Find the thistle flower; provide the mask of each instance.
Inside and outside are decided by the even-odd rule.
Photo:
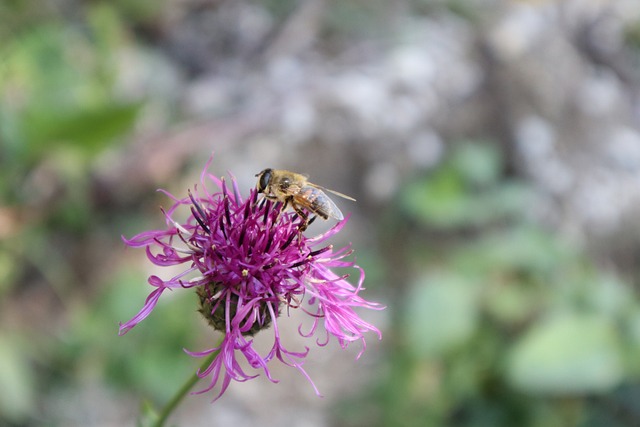
[[[353,252],[349,246],[336,250],[325,242],[343,228],[349,218],[339,222],[326,232],[314,237],[307,237],[301,231],[302,219],[293,213],[281,211],[281,204],[261,198],[254,188],[244,200],[233,177],[230,189],[225,181],[207,173],[211,158],[202,173],[200,190],[196,187],[183,199],[161,190],[175,202],[168,211],[164,211],[167,229],[146,231],[124,241],[129,247],[145,247],[148,260],[159,266],[185,266],[181,273],[165,281],[153,274],[147,281],[155,288],[149,295],[142,309],[129,321],[120,325],[119,335],[123,335],[148,316],[166,290],[194,288],[199,300],[199,310],[212,328],[225,334],[219,346],[199,352],[185,351],[193,357],[204,357],[217,352],[211,364],[197,373],[200,378],[210,377],[209,385],[198,393],[210,392],[221,380],[221,388],[214,400],[223,394],[232,380],[244,381],[257,377],[261,370],[271,382],[278,382],[271,375],[268,365],[273,358],[300,370],[319,396],[317,388],[302,367],[310,348],[298,352],[289,350],[283,346],[277,320],[294,309],[299,309],[310,315],[313,321],[308,331],[298,330],[303,337],[311,337],[321,333],[320,326],[324,326],[324,336],[316,339],[318,346],[325,346],[333,335],[343,349],[356,340],[363,344],[358,359],[366,348],[364,333],[371,330],[381,338],[380,331],[355,313],[354,308],[382,309],[380,305],[365,300],[359,294],[363,289],[364,271],[348,258]],[[254,348],[252,335],[267,328],[271,329],[274,339],[272,349],[263,356]],[[348,274],[340,275],[333,268],[353,268],[360,273],[355,286],[347,282]],[[173,214],[182,206],[188,206],[191,212],[184,224],[174,220]],[[218,187],[218,191],[209,193],[204,185],[207,178]],[[243,358],[256,373],[246,373],[238,359]]]

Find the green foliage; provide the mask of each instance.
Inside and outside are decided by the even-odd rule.
[[[640,20],[636,19],[631,21],[627,23],[624,29],[624,36],[626,44],[637,52],[640,48]]]
[[[507,369],[507,380],[515,389],[534,394],[569,395],[608,391],[621,382],[623,375],[620,340],[614,324],[604,316],[596,314],[563,314],[539,321],[516,343],[510,351]]]
[[[24,422],[32,410],[36,403],[36,379],[30,365],[31,360],[22,353],[21,348],[24,348],[20,338],[14,333],[6,333],[0,333],[0,386],[5,393],[0,394],[0,413],[7,419],[16,423]]]
[[[74,108],[67,111],[60,110],[41,114],[36,113],[32,116],[25,114],[25,120],[31,125],[25,130],[24,135],[30,148],[29,156],[39,158],[50,152],[52,141],[64,141],[66,145],[90,154],[99,151],[108,145],[112,139],[122,134],[130,129],[140,108],[139,104],[108,104],[86,109],[78,109]]]
[[[23,192],[22,183],[34,167],[60,151],[76,152],[81,155],[82,164],[88,165],[90,160],[131,130],[142,105],[141,100],[133,99],[127,94],[116,95],[116,79],[118,56],[126,44],[121,23],[112,8],[97,5],[88,10],[87,27],[66,26],[61,23],[48,23],[24,30],[0,46],[0,55],[3,59],[0,69],[0,135],[1,147],[0,166],[7,177],[0,185],[0,194],[20,200]]]
[[[408,276],[403,298],[397,298],[398,321],[386,335],[387,343],[391,334],[389,367],[376,391],[343,408],[347,425],[398,426],[590,426],[597,420],[612,418],[608,408],[614,407],[629,396],[617,391],[626,383],[639,384],[639,333],[640,306],[628,284],[594,268],[584,254],[552,233],[533,223],[527,214],[535,200],[526,186],[503,177],[503,159],[491,144],[470,141],[455,145],[441,166],[425,177],[416,178],[399,197],[397,220],[412,225],[391,235],[386,245],[394,250],[388,270]],[[602,405],[589,406],[589,395],[602,398]],[[362,403],[367,413],[358,415],[356,408]],[[640,419],[631,417],[631,423],[614,425],[632,425]]]
[[[468,143],[461,146],[434,174],[409,184],[401,194],[400,201],[402,208],[407,214],[424,226],[447,230],[462,227],[474,227],[488,225],[493,222],[521,214],[523,205],[529,195],[527,189],[515,182],[496,182],[499,178],[501,161],[499,153],[495,147],[478,143]]]
[[[440,275],[435,277],[423,277],[411,286],[407,300],[404,306],[404,328],[410,345],[409,349],[414,357],[425,358],[448,353],[459,346],[470,338],[478,325],[478,294],[472,283],[465,283],[461,277]]]
[[[182,292],[166,304],[161,303],[147,320],[123,337],[117,335],[117,320],[126,321],[138,311],[149,290],[144,277],[124,271],[116,275],[90,303],[68,304],[68,325],[55,336],[39,335],[40,331],[30,329],[30,325],[23,325],[10,331],[0,330],[0,387],[11,392],[0,395],[0,423],[13,422],[19,425],[28,425],[39,419],[46,419],[56,425],[56,415],[62,419],[69,418],[72,414],[53,413],[39,414],[42,395],[53,396],[62,394],[81,399],[82,386],[100,384],[106,389],[126,392],[129,396],[138,394],[157,402],[164,404],[197,368],[198,362],[184,353],[183,348],[197,349],[199,345],[213,345],[218,338],[214,333],[205,344],[196,343],[196,336],[205,336],[197,313],[193,308],[197,297],[191,292]]]
[[[186,291],[173,296],[167,304],[160,303],[151,316],[124,336],[118,336],[114,320],[127,321],[139,310],[149,291],[145,277],[122,273],[106,286],[104,294],[98,298],[101,303],[86,307],[79,307],[74,313],[59,365],[68,366],[72,371],[70,380],[75,380],[74,375],[83,376],[87,372],[98,372],[113,386],[128,390],[137,390],[144,396],[162,402],[169,398],[192,372],[197,364],[183,352],[182,348],[195,348],[195,338],[201,331],[198,326],[199,314],[193,309],[196,299],[195,293]],[[102,337],[97,342],[95,337]]]
[[[181,348],[192,343],[193,325],[174,312],[149,323],[167,333],[163,346],[141,338],[144,348],[126,344],[129,337],[117,337],[117,320],[126,320],[138,310],[146,289],[144,277],[115,277],[102,292],[102,275],[96,265],[109,262],[118,234],[109,229],[108,213],[96,212],[91,178],[95,160],[108,149],[124,141],[131,132],[145,103],[139,95],[126,92],[121,86],[122,54],[132,48],[125,23],[121,21],[121,11],[104,2],[83,4],[74,13],[73,21],[59,18],[51,4],[31,1],[6,1],[0,5],[0,127],[0,214],[2,225],[0,240],[0,304],[4,329],[0,329],[0,386],[4,392],[0,398],[0,424],[31,425],[45,421],[55,425],[54,413],[40,414],[58,393],[78,393],[80,384],[95,383],[105,384],[105,388],[124,388],[141,391],[156,399],[163,399],[194,370]],[[8,315],[2,309],[23,304],[43,317],[23,315],[11,309]],[[131,301],[136,290],[140,291],[134,307],[125,307]],[[91,245],[101,238],[100,251]],[[50,322],[39,325],[43,318]]]

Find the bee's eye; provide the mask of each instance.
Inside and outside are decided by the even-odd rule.
[[[280,186],[284,189],[288,188],[290,184],[290,179],[288,178],[283,178],[282,180],[281,178]]]
[[[272,169],[265,169],[260,175],[258,187],[258,191],[261,192],[265,192],[266,188],[267,188],[271,178],[272,173]]]

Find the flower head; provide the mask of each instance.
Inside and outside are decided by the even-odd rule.
[[[365,272],[348,258],[352,253],[350,246],[336,250],[325,242],[343,228],[349,218],[339,222],[324,234],[309,238],[302,233],[303,220],[294,213],[282,212],[281,205],[260,197],[254,188],[247,198],[242,198],[234,178],[230,189],[225,181],[207,173],[209,162],[201,175],[201,187],[182,199],[165,192],[175,203],[165,213],[167,229],[144,232],[123,241],[130,247],[145,247],[148,260],[159,266],[184,265],[184,271],[166,281],[154,275],[147,280],[154,288],[140,312],[127,322],[120,325],[120,336],[127,332],[150,314],[163,292],[169,289],[195,288],[200,304],[199,310],[213,328],[223,333],[224,337],[218,346],[204,351],[187,353],[196,357],[202,357],[218,352],[209,367],[197,373],[202,378],[210,376],[210,384],[200,393],[212,390],[221,379],[221,389],[216,398],[223,394],[232,380],[243,381],[256,377],[258,373],[245,373],[237,358],[243,357],[252,369],[263,372],[274,383],[268,365],[273,358],[299,369],[309,380],[318,394],[317,389],[302,367],[310,348],[300,352],[290,351],[283,346],[277,321],[281,313],[289,313],[291,309],[300,309],[311,316],[312,324],[307,332],[297,329],[304,338],[314,336],[324,325],[325,337],[316,339],[318,345],[325,346],[332,335],[344,349],[353,341],[362,341],[361,355],[365,348],[364,332],[371,331],[381,337],[380,331],[360,318],[354,311],[355,307],[378,309],[383,308],[360,297]],[[263,356],[254,348],[252,335],[267,328],[272,330],[274,341],[270,351]],[[332,268],[353,268],[360,273],[355,286],[347,281],[348,274],[338,275]],[[185,205],[191,212],[184,224],[174,220],[174,212]],[[204,185],[207,178],[218,187],[218,191],[209,193]]]

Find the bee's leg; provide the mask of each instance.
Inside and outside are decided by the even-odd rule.
[[[287,207],[290,202],[290,198],[286,198],[282,204],[282,205],[275,220],[276,223],[279,219],[281,214],[285,211]]]
[[[310,223],[308,216],[303,210],[293,204],[292,205],[292,206],[297,215],[301,218],[302,222],[299,228],[300,232],[304,232],[307,228]]]
[[[314,215],[311,219],[307,221],[307,226],[311,224],[317,219],[318,215]]]

